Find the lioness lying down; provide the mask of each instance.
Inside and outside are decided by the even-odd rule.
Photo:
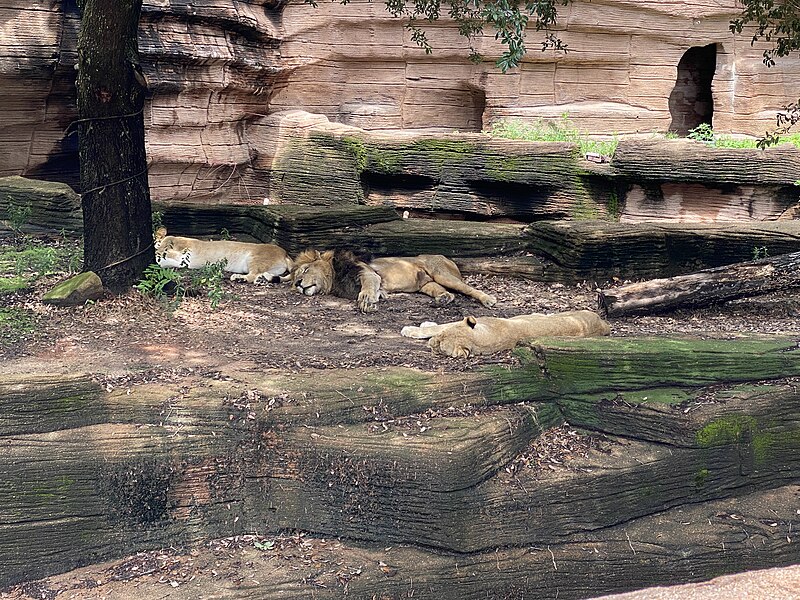
[[[579,310],[549,315],[537,314],[522,315],[511,318],[479,317],[468,316],[461,321],[439,325],[423,323],[421,327],[411,326],[402,327],[401,335],[417,339],[429,339],[428,345],[434,352],[457,358],[466,358],[476,355],[483,355],[511,349],[522,340],[540,337],[566,336],[571,337],[586,337],[610,334],[610,326],[594,312],[586,310]]]
[[[155,252],[158,265],[164,267],[185,267],[196,269],[224,260],[226,261],[225,270],[232,273],[230,281],[245,281],[249,283],[268,282],[276,282],[291,270],[293,262],[286,252],[277,245],[260,243],[250,243],[231,241],[205,241],[186,237],[168,236],[166,228],[160,227],[155,235]]]
[[[305,295],[328,294],[356,300],[362,313],[376,310],[378,301],[389,293],[406,292],[411,293],[420,292],[432,297],[437,305],[446,305],[454,299],[453,290],[472,297],[487,307],[495,306],[496,298],[473,288],[464,282],[458,268],[454,262],[441,255],[422,255],[414,257],[395,257],[375,259],[367,263],[359,259],[351,252],[342,250],[319,252],[315,250],[306,250],[297,257],[291,275],[292,286]]]

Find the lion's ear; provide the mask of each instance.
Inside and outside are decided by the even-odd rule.
[[[163,239],[167,234],[167,230],[166,228],[162,226],[157,229],[154,235],[154,237],[155,241],[159,241]]]
[[[473,316],[467,316],[465,320],[467,325],[471,328],[474,328],[477,324],[477,319]]]
[[[295,259],[293,268],[296,269],[303,264],[310,263],[316,261],[319,257],[319,252],[313,249],[305,249],[299,253]]]
[[[334,252],[333,250],[328,250],[319,255],[320,260],[321,259],[327,261],[331,261],[333,260]]]

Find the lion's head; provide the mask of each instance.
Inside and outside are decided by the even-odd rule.
[[[335,274],[333,264],[334,251],[326,251],[322,253],[316,250],[304,250],[296,259],[291,274],[291,285],[306,296],[311,296],[317,294],[327,294],[331,292],[333,286]]]
[[[473,316],[468,316],[460,321],[452,324],[447,330],[430,338],[428,345],[435,353],[442,354],[457,358],[470,358],[474,353],[474,347],[476,339],[481,337],[481,331],[476,331],[476,327],[478,323],[477,319]]]

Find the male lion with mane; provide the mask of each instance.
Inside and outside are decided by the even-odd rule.
[[[366,263],[347,250],[330,250],[321,253],[315,250],[305,250],[296,259],[291,275],[291,285],[304,295],[327,294],[357,300],[359,308],[362,312],[376,311],[378,301],[391,293],[405,292],[410,293],[420,292],[432,297],[437,305],[442,306],[453,301],[454,295],[450,290],[462,293],[475,299],[488,308],[496,304],[495,297],[475,289],[465,283],[456,264],[442,255],[421,255],[413,257],[394,257],[378,258]]]
[[[514,348],[519,341],[541,337],[586,337],[610,334],[610,326],[594,312],[587,310],[579,310],[548,315],[540,314],[521,315],[511,318],[479,317],[469,316],[460,321],[438,325],[434,323],[423,323],[420,327],[410,326],[402,327],[401,336],[417,339],[429,339],[428,345],[434,352],[457,358],[468,358],[472,356],[490,354]]]
[[[206,241],[186,237],[168,236],[166,228],[160,227],[155,234],[155,255],[160,267],[186,267],[192,269],[199,269],[209,264],[225,261],[224,269],[232,273],[230,281],[245,281],[249,283],[271,282],[276,283],[291,270],[293,262],[284,249],[274,244],[240,242],[223,240],[219,241]]]

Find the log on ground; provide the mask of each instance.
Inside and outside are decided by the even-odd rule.
[[[701,307],[734,299],[759,295],[775,291],[800,287],[800,251],[709,269],[686,275],[656,279],[600,290],[598,294],[599,312],[608,317],[619,317],[636,314],[648,314],[664,312],[680,308]]]

